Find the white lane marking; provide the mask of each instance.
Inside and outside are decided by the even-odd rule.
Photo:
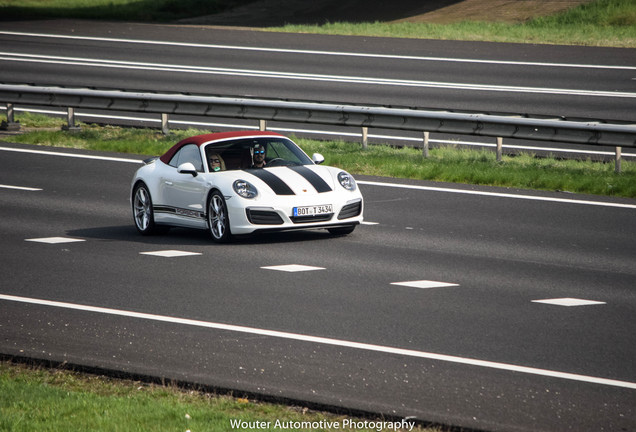
[[[142,255],[165,257],[169,258],[189,256],[198,256],[203,254],[201,253],[189,252],[185,251],[173,250],[162,250],[164,251],[141,252],[139,253]]]
[[[597,305],[606,304],[606,302],[588,300],[573,298],[557,298],[553,299],[535,300],[531,302],[537,303],[541,303],[553,305],[564,306],[569,307],[576,306]]]
[[[312,74],[242,69],[218,68],[210,67],[136,62],[70,57],[23,54],[0,52],[0,60],[9,61],[42,63],[97,67],[173,72],[253,77],[275,79],[300,80],[326,82],[351,83],[356,84],[397,86],[482,91],[564,95],[577,96],[636,98],[636,93],[629,92],[533,87],[480,84],[427,81],[364,77]]]
[[[93,155],[79,154],[58,152],[41,150],[28,149],[24,149],[5,147],[0,147],[0,151],[6,151],[24,153],[37,154],[53,156],[58,156],[76,158],[99,160],[108,161],[123,162],[139,164],[144,163],[140,160],[138,160],[123,158],[112,157]]]
[[[506,193],[498,193],[482,191],[469,190],[423,186],[378,182],[370,181],[356,180],[357,184],[385,187],[389,187],[429,191],[463,194],[496,197],[541,201],[574,204],[635,209],[636,209],[636,204],[627,204],[607,202],[583,200],[559,198],[512,194]]]
[[[600,206],[636,209],[636,204],[627,204],[606,202],[546,197],[489,192],[436,187],[377,182],[371,181],[356,180],[358,184],[409,189],[432,191],[476,195],[498,197],[541,201],[567,203]],[[11,148],[7,147],[0,147],[0,151],[9,151],[58,156],[91,159],[139,164],[144,163],[140,160],[101,156],[66,153],[62,153],[50,151]]]
[[[265,47],[253,47],[210,44],[147,40],[81,36],[73,35],[59,35],[22,32],[0,31],[0,34],[19,36],[91,41],[169,46],[229,50],[263,52],[270,52],[291,54],[337,56],[384,59],[399,60],[432,61],[504,65],[523,66],[557,67],[572,68],[608,69],[629,70],[636,70],[636,66],[585,64],[543,62],[476,59],[441,57],[363,53],[314,50],[289,49]]]
[[[41,191],[44,189],[38,188],[26,187],[20,186],[4,185],[0,184],[0,188],[9,189],[19,190],[28,191]]]
[[[241,326],[144,313],[92,306],[0,294],[0,300],[55,307],[118,316],[141,319],[214,329],[269,337],[343,347],[368,351],[419,358],[508,371],[602,385],[632,389],[636,389],[636,383],[611,379],[516,365],[427,352],[329,338]]]
[[[567,203],[622,208],[636,209],[636,204],[627,204],[596,201],[557,198],[489,192],[436,187],[377,182],[371,181],[356,180],[357,184],[366,185],[421,190],[476,195],[541,201]],[[91,155],[87,155],[38,150],[10,148],[8,147],[0,147],[0,151],[8,151],[28,153],[90,159],[112,161],[139,164],[144,163],[140,160]]]
[[[425,280],[420,280],[418,281],[391,282],[391,285],[395,285],[402,286],[417,288],[426,289],[432,288],[455,287],[459,286],[458,284],[442,282]]]
[[[39,238],[25,239],[25,241],[34,242],[44,243],[49,244],[58,244],[78,242],[83,242],[86,240],[82,239],[63,237],[48,237],[46,238]]]
[[[279,271],[290,272],[315,271],[316,270],[326,270],[322,267],[316,267],[303,265],[291,264],[289,265],[283,265],[269,266],[261,267],[262,269]]]

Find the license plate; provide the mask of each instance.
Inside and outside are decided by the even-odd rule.
[[[327,205],[307,206],[301,207],[293,207],[293,217],[312,216],[321,215],[326,214],[333,213],[333,206],[331,204]]]

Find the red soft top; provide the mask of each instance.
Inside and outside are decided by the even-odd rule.
[[[200,147],[202,145],[214,141],[251,136],[283,136],[277,133],[265,131],[233,131],[229,132],[211,133],[190,137],[182,140],[170,148],[165,154],[160,157],[160,160],[166,164],[168,164],[176,152],[183,146],[187,144],[194,144]]]

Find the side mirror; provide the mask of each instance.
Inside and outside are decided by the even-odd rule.
[[[323,163],[325,160],[324,156],[319,153],[315,153],[312,155],[312,159],[314,163],[318,165]]]
[[[189,162],[187,162],[178,166],[177,171],[182,174],[191,174],[195,178],[198,174],[193,164]]]

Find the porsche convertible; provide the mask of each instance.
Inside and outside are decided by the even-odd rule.
[[[363,219],[363,199],[355,180],[349,173],[337,168],[320,165],[325,158],[316,152],[311,159],[290,139],[280,134],[269,132],[241,131],[198,135],[180,141],[161,156],[147,159],[134,175],[131,186],[132,213],[136,228],[143,236],[166,231],[171,226],[207,229],[215,242],[227,242],[234,236],[259,232],[307,229],[326,229],[334,235],[350,234]]]

